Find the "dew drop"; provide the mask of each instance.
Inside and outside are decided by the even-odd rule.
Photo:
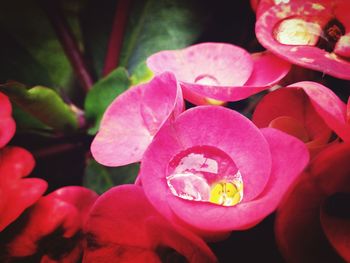
[[[166,179],[169,188],[174,195],[187,200],[206,202],[224,206],[231,206],[235,205],[241,201],[243,197],[243,182],[241,174],[231,157],[221,150],[212,146],[195,146],[178,153],[171,161],[168,166],[168,175]]]
[[[220,85],[220,83],[217,79],[217,78],[209,74],[200,74],[202,75],[198,75],[195,79],[194,82],[198,84],[207,85]]]
[[[304,45],[315,46],[319,38],[322,34],[322,29],[318,23],[309,22],[304,19],[300,17],[293,17],[291,18],[287,18],[278,23],[275,28],[273,33],[274,37],[279,43],[287,45]]]

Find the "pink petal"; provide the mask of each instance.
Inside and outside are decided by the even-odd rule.
[[[83,262],[104,262],[108,259],[120,262],[160,262],[156,253],[157,249],[169,247],[186,257],[189,262],[216,262],[215,257],[203,241],[191,233],[177,226],[172,225],[157,213],[147,200],[141,187],[134,185],[124,185],[113,188],[101,196],[95,204],[85,227],[85,231],[88,237],[87,247],[84,254]]]
[[[324,86],[320,84],[314,82],[308,81],[303,81],[287,86],[290,87],[295,87],[302,88],[308,96],[311,102],[315,109],[318,113],[324,120],[330,128],[336,132],[344,141],[350,141],[350,126],[347,121],[346,114],[347,109],[345,103],[340,100],[331,90]]]
[[[106,111],[100,125],[100,129],[91,146],[91,151],[95,159],[100,163],[107,166],[118,166],[140,161],[145,150],[158,130],[162,125],[172,114],[176,117],[183,109],[183,102],[181,92],[174,76],[168,72],[156,77],[149,83],[133,87],[115,99]]]
[[[181,85],[185,88],[184,94],[190,92],[194,93],[198,96],[210,98],[222,101],[235,101],[240,100],[267,89],[282,79],[290,70],[290,64],[287,62],[278,58],[270,52],[261,52],[252,54],[252,58],[254,63],[254,68],[252,73],[247,81],[244,85],[238,86],[231,85],[229,86],[202,85],[187,83]],[[198,97],[196,101],[199,101]]]
[[[174,219],[173,212],[169,207],[170,202],[173,210],[176,207],[176,213],[189,219],[188,223],[194,226],[216,230],[231,228],[220,224],[212,224],[222,215],[222,211],[229,211],[235,207],[221,207],[213,204],[195,201],[187,201],[174,196],[167,185],[166,178],[168,165],[175,154],[197,145],[205,145],[214,146],[228,154],[233,160],[242,174],[244,185],[244,194],[242,203],[252,200],[261,193],[269,179],[271,166],[270,165],[271,160],[269,147],[261,133],[250,121],[238,113],[222,107],[208,106],[202,106],[188,110],[182,114],[172,123],[168,123],[163,126],[146,152],[141,167],[141,179],[146,195],[158,211],[170,219]],[[203,211],[206,216],[199,216]]]
[[[349,161],[350,155],[350,144],[342,143],[329,148],[320,153],[312,162],[307,171],[297,183],[279,208],[276,219],[276,235],[279,247],[285,258],[295,262],[338,262],[339,258],[331,248],[323,232],[320,222],[320,209],[327,197],[339,192],[350,193],[350,179],[349,175],[350,169]]]
[[[253,70],[253,62],[248,52],[241,48],[230,44],[220,43],[203,43],[194,45],[181,50],[176,50],[162,51],[152,55],[147,60],[147,64],[156,75],[166,71],[173,72],[176,76],[177,79],[183,83],[199,83],[202,81],[210,81],[210,80],[220,86],[239,86],[244,84],[250,76]]]
[[[182,50],[168,51],[163,51],[155,54],[148,58],[147,63],[150,68],[157,74],[166,71],[170,71],[174,73],[181,84],[186,99],[196,104],[208,104],[208,98],[223,101],[234,101],[246,98],[267,88],[277,82],[287,74],[290,68],[290,64],[282,60],[267,52],[257,53],[251,56],[243,49],[233,45],[220,43],[202,43]]]
[[[231,207],[223,207],[205,203],[200,203],[195,206],[188,205],[191,202],[168,195],[168,202],[176,216],[190,225],[205,231],[220,231],[241,230],[249,228],[255,225],[276,209],[285,193],[306,165],[308,161],[308,153],[305,146],[298,140],[275,129],[263,129],[262,131],[269,144],[272,158],[272,169],[270,179],[263,192],[253,200],[247,201],[243,201],[235,206]]]
[[[344,5],[345,9],[349,7],[347,1],[343,1],[338,1],[291,1],[287,4],[282,4],[271,7],[267,11],[262,13],[258,18],[255,29],[258,40],[264,47],[280,57],[289,61],[294,64],[322,72],[329,75],[344,79],[350,79],[350,65],[348,61],[334,54],[314,46],[300,45],[290,45],[282,44],[275,40],[274,35],[274,31],[280,21],[290,18],[299,18],[319,23],[321,27],[323,26],[334,17],[333,10],[340,5]],[[342,21],[347,19],[340,14],[336,18]],[[332,6],[328,5],[332,2]],[[314,20],[316,16],[318,20]]]

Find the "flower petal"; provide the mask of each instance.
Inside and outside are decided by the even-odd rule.
[[[216,262],[215,257],[203,241],[191,233],[166,221],[150,204],[146,198],[141,187],[134,185],[125,185],[113,188],[102,195],[96,202],[85,227],[85,231],[88,237],[87,247],[84,254],[83,262],[101,262],[113,258],[113,261],[126,262],[160,262],[159,258],[156,252],[157,250],[165,247],[169,247],[186,257],[189,262]]]
[[[307,172],[300,179],[286,198],[279,208],[276,219],[276,235],[279,247],[285,258],[295,262],[340,262],[339,258],[329,244],[325,235],[324,235],[320,221],[320,210],[327,197],[331,196],[338,192],[350,193],[350,179],[349,175],[350,169],[349,161],[350,155],[350,144],[343,143],[330,147],[322,152],[311,162]]]
[[[0,232],[16,219],[24,210],[36,202],[47,189],[47,184],[44,180],[36,178],[22,179],[21,177],[26,176],[30,173],[34,166],[35,162],[33,156],[27,151],[19,147],[7,147],[0,150],[0,191],[1,195],[0,204]]]
[[[327,52],[326,50],[314,46],[315,43],[308,45],[293,45],[280,43],[275,39],[276,29],[281,21],[287,21],[287,19],[299,19],[313,25],[317,25],[321,28],[334,18],[333,11],[342,5],[342,9],[348,9],[349,5],[348,1],[339,0],[341,1],[291,1],[287,4],[276,5],[261,14],[258,18],[255,29],[258,40],[264,47],[280,57],[289,61],[294,64],[322,72],[329,75],[344,79],[350,79],[350,64],[347,60],[342,58],[334,53]],[[341,14],[338,14],[337,20],[345,21]],[[315,38],[319,38],[322,32],[315,32]],[[310,30],[306,30],[311,34]]]
[[[168,164],[175,155],[180,152],[197,145],[205,145],[217,147],[229,155],[235,163],[240,171],[244,185],[244,193],[242,203],[249,202],[258,196],[265,187],[270,175],[271,163],[269,146],[259,130],[247,119],[238,113],[223,107],[207,106],[202,106],[188,110],[182,114],[172,123],[168,123],[163,126],[146,152],[141,167],[141,179],[146,195],[158,211],[170,219],[174,221],[174,213],[189,224],[198,228],[215,231],[229,230],[234,225],[232,217],[226,219],[221,217],[236,207],[223,207],[206,202],[188,201],[173,195],[168,186],[166,180]],[[220,224],[221,220],[225,223]]]
[[[350,141],[350,126],[347,120],[347,111],[345,103],[340,100],[331,90],[321,84],[309,81],[304,81],[287,86],[290,87],[295,87],[302,88],[308,96],[313,106],[318,113],[323,119],[328,126],[333,130],[345,141]]]
[[[106,111],[100,125],[100,129],[91,146],[91,151],[95,159],[100,163],[107,166],[118,166],[140,161],[145,150],[158,130],[162,125],[172,114],[177,115],[183,110],[183,103],[181,91],[174,76],[169,73],[165,73],[157,76],[149,83],[133,87],[115,99]]]
[[[263,192],[253,200],[242,202],[233,207],[226,207],[214,206],[210,204],[199,204],[195,207],[188,206],[188,201],[173,197],[168,197],[168,202],[175,214],[182,220],[189,224],[206,231],[220,231],[241,230],[249,228],[255,225],[275,210],[285,193],[306,165],[308,161],[308,153],[305,146],[298,140],[293,137],[274,129],[262,129],[262,131],[270,146],[272,159],[272,169],[270,179]]]

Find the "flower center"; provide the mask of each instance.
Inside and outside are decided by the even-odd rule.
[[[226,206],[231,206],[235,205],[241,201],[243,197],[243,182],[241,174],[230,156],[218,148],[211,146],[195,146],[178,153],[171,161],[168,166],[168,175],[166,178],[168,186],[172,194],[181,198],[194,201],[208,202],[219,205]]]

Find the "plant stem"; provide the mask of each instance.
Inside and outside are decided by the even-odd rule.
[[[81,143],[74,144],[66,143],[65,144],[61,144],[48,146],[34,151],[33,152],[34,157],[37,159],[43,158],[55,155],[63,154],[67,152],[69,152],[83,146],[83,144]]]
[[[105,59],[105,63],[103,71],[103,76],[108,75],[112,70],[118,66],[120,57],[120,54],[122,46],[124,33],[126,25],[131,2],[133,0],[119,0],[117,4],[112,29],[109,40],[107,52]]]
[[[93,85],[93,81],[91,76],[84,61],[81,53],[74,37],[66,20],[65,20],[60,7],[56,1],[50,1],[42,0],[41,2],[44,10],[47,14],[50,21],[67,56],[72,66],[81,85],[86,93]]]

